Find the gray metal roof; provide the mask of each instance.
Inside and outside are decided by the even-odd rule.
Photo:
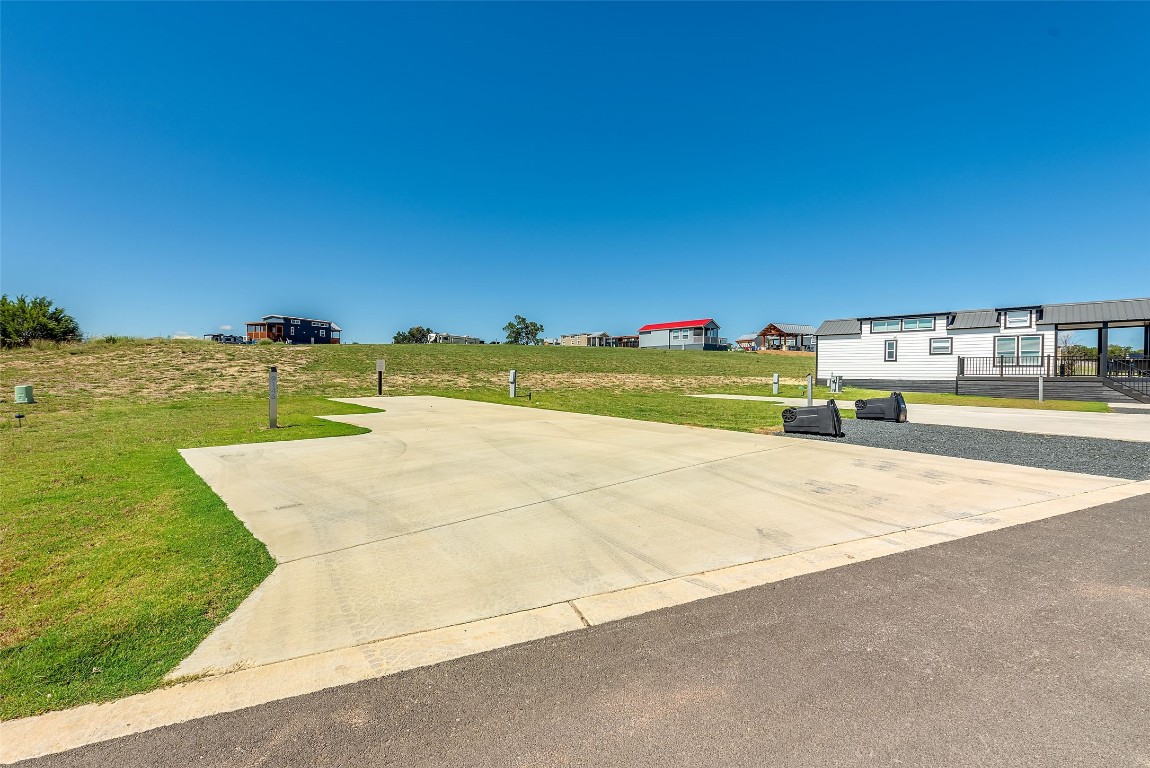
[[[751,341],[757,338],[757,334],[746,334],[736,338],[736,341]]]
[[[991,309],[982,309],[980,310],[968,310],[956,312],[953,320],[948,326],[953,329],[972,329],[996,327],[999,323],[997,310]]]
[[[331,321],[311,318],[273,314],[263,316],[260,321],[252,321],[255,322],[266,322],[272,320],[278,320],[282,321],[290,319],[306,320],[313,323],[327,323],[333,331],[343,331],[337,324]]]
[[[1041,305],[1042,313],[1040,323],[1065,325],[1110,322],[1150,322],[1150,298],[1131,299]],[[952,313],[940,312],[935,313],[895,314],[881,317],[898,318],[953,314],[953,318],[948,327],[952,329],[973,329],[998,327],[999,323],[999,312],[1008,308],[994,309],[963,310]],[[861,333],[860,319],[825,320],[814,333],[819,336],[849,335]],[[778,325],[779,328],[803,327]]]
[[[774,325],[785,333],[799,335],[811,335],[816,332],[814,326],[802,324],[793,324],[775,323]]]
[[[1150,298],[1139,298],[1134,299],[1043,305],[1042,324],[1064,324],[1133,321],[1150,321]]]
[[[855,319],[841,319],[837,320],[828,320],[823,322],[814,333],[818,336],[849,335],[861,333],[861,326],[859,320]]]

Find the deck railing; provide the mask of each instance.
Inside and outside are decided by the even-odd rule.
[[[1116,359],[1108,361],[1107,372],[1107,378],[1117,383],[1134,390],[1150,397],[1150,359],[1142,358],[1140,359]]]
[[[1099,361],[1097,357],[1075,357],[1059,355],[1021,355],[1017,356],[973,357],[958,356],[958,376],[1001,377],[1015,376],[1074,377],[1099,377]],[[1142,384],[1150,381],[1150,358],[1140,357],[1136,358],[1108,358],[1106,370],[1103,375],[1121,381],[1132,380]]]
[[[1052,377],[1098,376],[1098,359],[1094,357],[1073,357],[1058,355],[1016,355],[1014,356],[972,357],[959,356],[958,361],[958,376],[1002,377],[1021,376],[1033,377],[1037,376]]]

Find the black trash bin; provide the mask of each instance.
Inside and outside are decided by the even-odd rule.
[[[841,418],[836,402],[832,398],[825,405],[819,406],[797,407],[788,407],[782,411],[783,424],[785,433],[812,434],[836,437],[844,437]]]
[[[889,397],[869,400],[860,399],[855,401],[856,413],[856,418],[863,419],[893,421],[904,424],[907,420],[907,407],[901,392],[892,392]]]

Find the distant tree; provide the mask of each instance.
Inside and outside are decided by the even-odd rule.
[[[60,307],[55,307],[47,297],[36,297],[30,300],[22,295],[13,300],[4,294],[0,299],[0,343],[5,347],[27,346],[34,340],[40,339],[58,342],[78,341],[82,338],[78,322]]]
[[[529,321],[521,315],[515,315],[514,320],[505,325],[503,329],[506,334],[506,343],[512,344],[537,345],[542,343],[540,336],[544,331],[544,327],[540,324]]]
[[[1118,359],[1129,358],[1134,351],[1134,347],[1115,344],[1108,344],[1108,357],[1112,359]]]
[[[1079,344],[1072,344],[1062,347],[1060,350],[1063,357],[1068,358],[1086,358],[1097,357],[1099,349],[1095,346],[1087,346]]]
[[[434,331],[430,328],[426,328],[417,325],[410,328],[406,331],[401,331],[396,333],[393,338],[393,344],[419,344],[428,343],[429,337]]]

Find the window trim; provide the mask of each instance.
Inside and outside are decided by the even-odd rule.
[[[992,348],[995,367],[1041,367],[1045,351],[1045,335],[1041,333],[1028,333],[1026,334],[998,334],[993,337]],[[1037,354],[1022,354],[1021,342],[1022,338],[1039,338],[1039,350]],[[1014,354],[1009,358],[998,353],[998,345],[999,339],[1009,338],[1014,340]],[[1021,362],[1023,358],[1036,359],[1035,363],[1025,363]]]
[[[870,334],[892,333],[896,333],[900,331],[902,327],[902,319],[885,319],[873,320],[870,321]],[[894,323],[897,327],[889,329],[875,330],[875,323]]]
[[[898,339],[887,339],[884,343],[884,354],[883,356],[884,362],[897,362],[897,351]]]
[[[1024,329],[1034,327],[1032,322],[1033,314],[1033,310],[1007,310],[1003,312],[1003,322],[1002,326],[1003,330],[1014,329]],[[1020,314],[1025,312],[1025,323],[1021,325],[1013,324],[1010,317],[1011,314]]]
[[[326,337],[326,330],[324,329],[320,329],[319,332],[319,336],[324,337]]]
[[[947,336],[945,337],[933,337],[929,339],[929,355],[953,355],[953,337]],[[935,342],[942,341],[947,342],[947,346],[946,351],[935,351]]]
[[[936,318],[932,316],[926,317],[906,318],[902,320],[902,330],[909,332],[922,331],[928,331],[933,332],[936,327]],[[930,325],[928,328],[918,327],[907,327],[907,321],[914,321],[916,324],[923,321],[929,321]]]
[[[300,319],[292,318],[291,319],[291,325],[299,325],[300,323]]]

